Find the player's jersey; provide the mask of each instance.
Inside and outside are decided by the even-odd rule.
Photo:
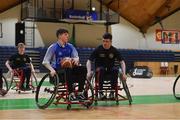
[[[48,48],[48,49],[44,58],[43,63],[43,64],[47,63],[51,64],[53,68],[58,69],[62,68],[61,67],[61,64],[60,63],[63,58],[68,57],[72,58],[76,58],[78,57],[78,53],[77,51],[72,44],[68,43],[63,46],[62,46],[57,42],[53,44]]]
[[[110,49],[104,49],[102,45],[101,45],[95,49],[91,55],[89,59],[91,61],[95,60],[95,67],[104,67],[110,69],[115,65],[115,60],[122,61],[123,59],[121,55],[117,49],[115,47],[111,46]]]
[[[19,68],[28,67],[27,64],[28,63],[30,63],[30,59],[28,55],[25,54],[21,55],[18,53],[13,55],[9,58],[10,64],[11,62],[11,67],[14,69]]]

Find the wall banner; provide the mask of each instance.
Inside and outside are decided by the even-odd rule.
[[[162,43],[163,44],[180,44],[180,31],[178,30],[165,30],[157,29],[156,32],[156,41],[158,41]]]

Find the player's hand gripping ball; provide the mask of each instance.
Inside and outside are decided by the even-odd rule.
[[[73,67],[72,60],[71,58],[67,57],[66,57],[62,59],[60,63],[61,64],[61,68],[72,68]]]

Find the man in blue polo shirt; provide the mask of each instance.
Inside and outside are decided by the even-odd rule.
[[[56,35],[58,39],[58,41],[50,46],[46,52],[43,62],[43,64],[46,68],[50,70],[50,71],[51,76],[55,76],[53,75],[58,74],[60,79],[61,81],[59,82],[65,82],[62,77],[63,75],[57,72],[59,71],[57,70],[61,70],[61,64],[60,64],[63,59],[67,57],[72,59],[72,61],[75,66],[76,67],[66,69],[66,76],[68,88],[69,94],[69,98],[71,101],[77,99],[85,99],[83,94],[82,92],[84,88],[85,81],[87,72],[86,67],[80,66],[79,65],[79,58],[78,53],[74,46],[72,44],[68,43],[69,38],[69,34],[67,30],[65,29],[59,29],[58,31],[57,29]],[[77,81],[78,79],[79,87],[79,93],[77,97],[75,95],[73,92],[73,86],[72,86],[76,79]]]

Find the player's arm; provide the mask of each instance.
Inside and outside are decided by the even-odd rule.
[[[126,72],[126,65],[123,59],[121,62],[120,60],[120,63],[122,71],[122,79],[125,80],[127,79]]]
[[[52,67],[50,63],[54,55],[54,49],[52,44],[47,50],[42,63],[50,72],[50,73],[53,77],[56,73],[56,72],[53,67]]]
[[[92,73],[91,68],[91,66],[92,62],[88,59],[86,64],[87,70],[87,78],[89,79],[90,78]]]
[[[8,59],[5,63],[6,66],[11,73],[13,70],[10,65],[10,61]]]
[[[30,61],[30,64],[31,70],[34,74],[35,72],[35,71],[34,67],[32,63],[32,59],[30,58],[29,57]]]
[[[78,53],[74,46],[71,46],[72,50],[71,57],[72,57],[72,61],[74,65],[79,65],[79,58]]]
[[[122,70],[122,74],[126,75],[126,65],[123,59],[122,61],[120,61],[121,68]]]
[[[117,49],[116,50],[116,57],[118,60],[119,62],[120,60],[120,64],[122,72],[122,79],[125,80],[127,79],[126,72],[126,65],[123,58]]]
[[[95,49],[90,56],[86,63],[87,71],[87,78],[89,79],[91,77],[92,73],[92,62],[96,57],[97,49]]]
[[[10,72],[13,72],[13,70],[10,64],[12,62],[14,58],[14,56],[11,56],[5,63],[6,66]]]

